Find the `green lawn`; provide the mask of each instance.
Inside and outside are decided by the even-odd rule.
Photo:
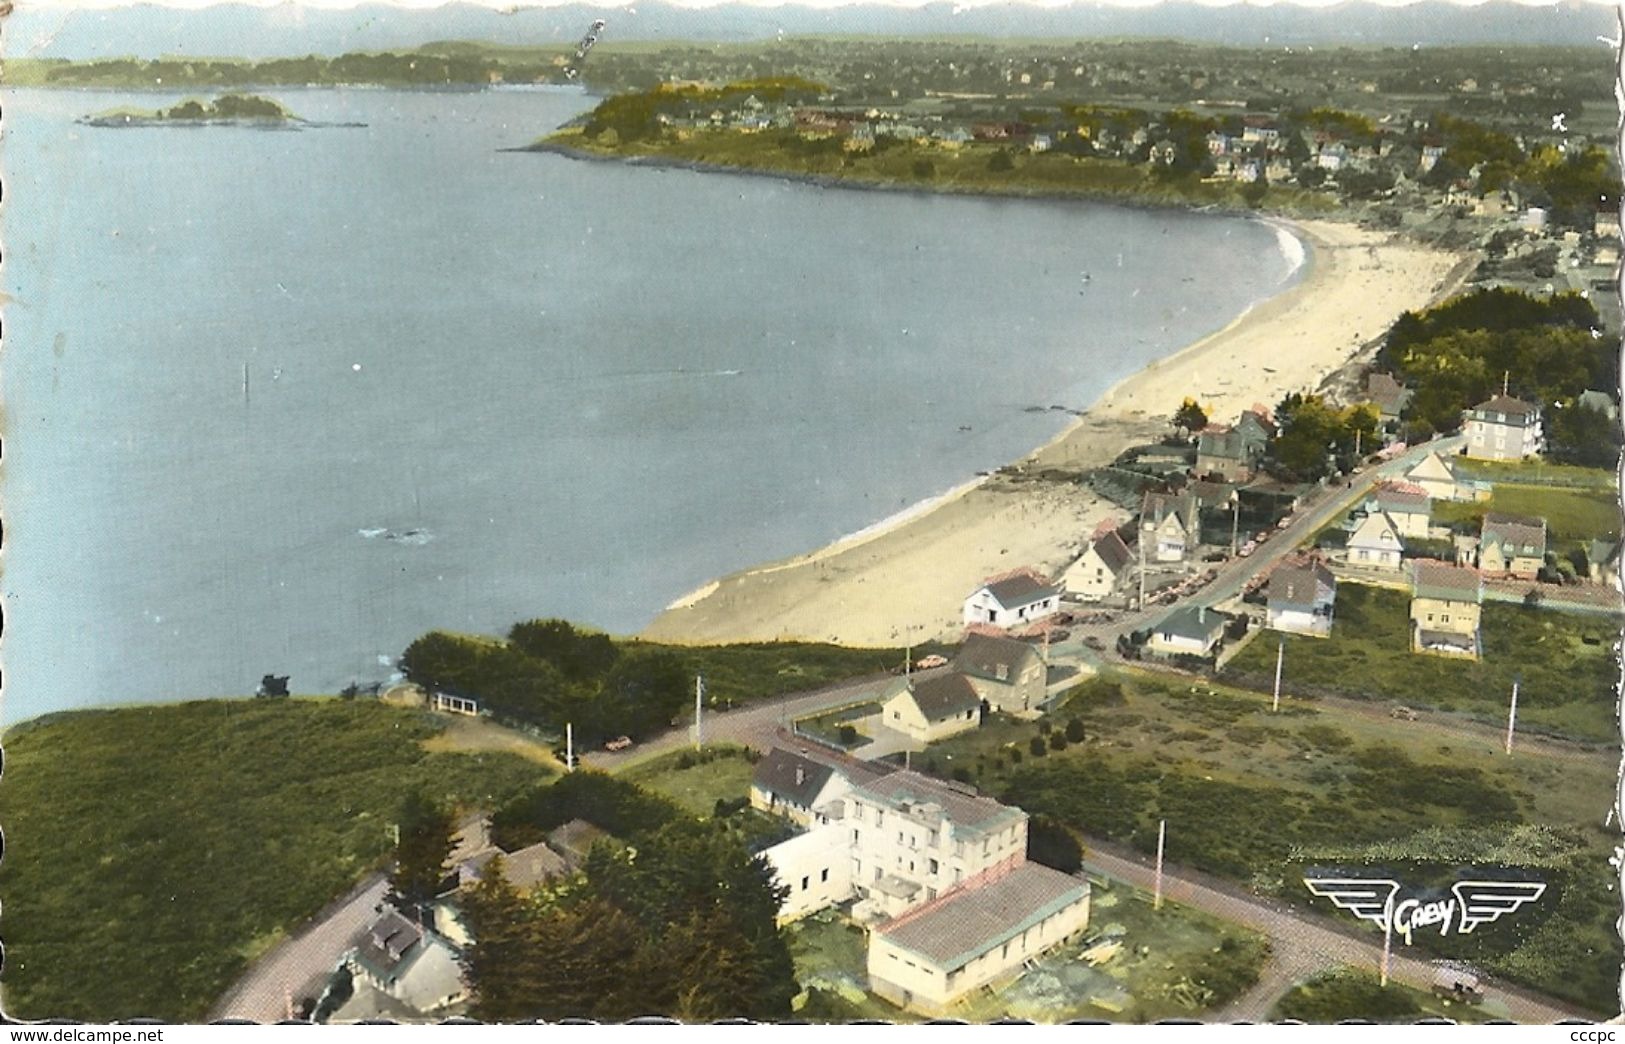
[[[718,800],[734,800],[748,796],[754,767],[744,748],[735,746],[708,747],[699,754],[687,751],[664,755],[632,766],[619,774],[621,778],[672,799],[686,810],[698,816],[711,816]]]
[[[1560,552],[1574,546],[1584,547],[1591,539],[1617,539],[1620,526],[1620,507],[1617,493],[1609,489],[1579,489],[1525,485],[1500,484],[1496,486],[1489,501],[1475,503],[1434,501],[1432,521],[1440,525],[1467,524],[1475,533],[1485,513],[1490,512],[1547,519],[1549,549]]]
[[[1516,484],[1539,486],[1559,486],[1606,490],[1617,490],[1617,476],[1610,469],[1581,467],[1573,465],[1556,464],[1540,460],[1528,461],[1496,461],[1474,460],[1458,456],[1451,459],[1464,477],[1487,480],[1497,485]]]
[[[1291,1019],[1311,1024],[1332,1024],[1345,1020],[1363,1020],[1380,1023],[1411,1024],[1425,1018],[1446,1018],[1462,1024],[1481,1023],[1496,1015],[1478,1006],[1441,999],[1428,992],[1412,988],[1392,981],[1385,987],[1375,973],[1344,967],[1323,974],[1296,986],[1278,1002],[1270,1017],[1272,1021]]]
[[[1619,620],[1595,615],[1571,614],[1504,603],[1485,603],[1482,618],[1483,657],[1477,663],[1409,651],[1409,597],[1405,592],[1344,582],[1338,588],[1335,626],[1329,639],[1287,636],[1282,691],[1298,696],[1333,695],[1382,700],[1418,708],[1436,708],[1495,723],[1504,722],[1513,679],[1522,676],[1518,719],[1523,728],[1609,743],[1619,736],[1614,689],[1620,673],[1612,648],[1618,634]],[[1272,635],[1249,644],[1220,674],[1224,681],[1265,692],[1272,688],[1278,640]]]
[[[1029,748],[1039,726],[994,715],[983,728],[932,747],[942,774],[961,771],[989,793],[1090,835],[1129,844],[1150,858],[1155,848],[1158,820],[1168,820],[1168,859],[1227,877],[1257,892],[1318,909],[1299,881],[1306,868],[1358,856],[1360,864],[1396,866],[1403,877],[1429,880],[1456,865],[1530,866],[1551,882],[1550,900],[1512,925],[1487,926],[1470,936],[1420,936],[1417,943],[1599,1011],[1612,1012],[1621,945],[1612,925],[1618,900],[1607,888],[1611,833],[1602,826],[1613,793],[1617,755],[1612,751],[1577,757],[1503,756],[1494,737],[1463,739],[1382,718],[1338,714],[1294,698],[1272,714],[1268,696],[1168,679],[1148,672],[1127,672],[1083,683],[1053,716],[1057,724],[1078,716],[1087,738],[1034,758]]]
[[[512,754],[429,754],[420,744],[441,728],[430,716],[371,701],[299,700],[215,701],[66,714],[12,729],[5,735],[6,769],[0,802],[6,845],[0,868],[6,959],[1,981],[7,1015],[28,1019],[57,1017],[100,1022],[144,1016],[179,1022],[200,1020],[250,960],[384,861],[391,847],[389,825],[407,792],[417,787],[446,802],[490,807],[549,775],[546,769]]]

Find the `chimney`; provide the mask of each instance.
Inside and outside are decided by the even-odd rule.
[[[795,772],[795,781],[797,786],[804,784],[805,778],[805,769],[801,766],[797,766]]]
[[[1198,609],[1198,618],[1199,624],[1205,625],[1205,606],[1200,606]]]

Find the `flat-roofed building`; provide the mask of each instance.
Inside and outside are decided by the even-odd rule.
[[[967,993],[1019,971],[1025,963],[1079,936],[1089,924],[1091,890],[1088,882],[1035,863],[1025,864],[988,874],[985,879],[872,929],[867,964],[871,990],[898,1006],[930,1015],[941,1015]]]

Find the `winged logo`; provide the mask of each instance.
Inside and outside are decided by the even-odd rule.
[[[1389,879],[1305,878],[1304,883],[1313,894],[1330,899],[1333,904],[1381,927],[1385,926],[1394,899],[1400,887],[1399,882]]]
[[[1460,903],[1459,911],[1458,932],[1465,934],[1474,930],[1478,925],[1492,922],[1538,899],[1546,889],[1546,883],[1523,881],[1460,881],[1451,888]]]

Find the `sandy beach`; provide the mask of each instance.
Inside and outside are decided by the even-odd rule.
[[[1186,396],[1194,395],[1215,421],[1226,422],[1254,402],[1272,406],[1289,391],[1312,391],[1386,329],[1403,310],[1420,308],[1454,287],[1462,257],[1342,223],[1280,221],[1310,247],[1309,269],[1295,287],[1256,306],[1226,328],[1150,365],[1113,388],[1056,439],[995,476],[961,487],[931,504],[802,556],[746,570],[710,583],[661,613],[640,636],[669,642],[706,643],[802,639],[866,646],[911,644],[935,638],[957,640],[961,633],[961,601],[988,576],[1028,565],[1054,576],[1080,553],[1091,532],[1105,518],[1125,519],[1125,513],[1065,476],[1108,463],[1130,445],[1157,440],[1168,432],[1168,418]]]

